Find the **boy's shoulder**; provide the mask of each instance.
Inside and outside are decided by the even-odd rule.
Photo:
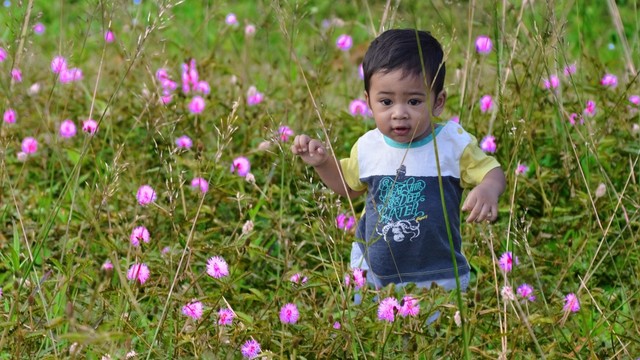
[[[450,141],[464,147],[468,144],[473,141],[474,137],[469,133],[459,124],[450,120],[440,124],[441,128],[437,135],[438,139],[441,138],[446,141]]]

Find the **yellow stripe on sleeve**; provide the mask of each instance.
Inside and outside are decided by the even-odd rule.
[[[478,185],[489,171],[500,166],[500,165],[495,158],[484,153],[480,148],[475,137],[471,136],[472,141],[466,146],[460,159],[460,173],[461,185],[464,189]]]
[[[352,190],[357,191],[361,191],[366,190],[367,187],[365,183],[361,182],[359,178],[359,174],[358,153],[357,148],[358,142],[352,147],[350,157],[340,160],[341,169],[346,183]]]

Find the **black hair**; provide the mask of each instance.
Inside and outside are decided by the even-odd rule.
[[[412,29],[392,29],[384,32],[371,43],[364,57],[363,66],[365,91],[369,92],[371,77],[377,72],[388,73],[395,70],[401,69],[405,75],[420,76],[424,67],[420,55],[421,49],[428,88],[433,84],[433,89],[436,95],[442,91],[446,72],[442,48],[440,44],[429,32]]]

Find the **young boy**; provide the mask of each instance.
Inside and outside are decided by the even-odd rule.
[[[351,267],[367,270],[367,281],[377,288],[393,283],[400,287],[410,282],[428,288],[433,281],[449,290],[456,288],[454,268],[444,215],[446,210],[452,235],[458,272],[463,290],[468,286],[469,266],[461,251],[460,208],[463,188],[472,188],[461,210],[469,211],[467,222],[495,221],[498,215],[497,202],[505,187],[504,173],[495,159],[484,154],[477,144],[477,140],[456,123],[432,124],[432,118],[440,115],[445,107],[446,93],[444,89],[445,67],[441,45],[429,33],[410,29],[385,31],[371,43],[363,60],[365,97],[374,117],[376,128],[363,135],[352,148],[350,157],[337,162],[327,151],[322,142],[305,135],[297,135],[290,150],[309,165],[313,166],[325,184],[338,194],[352,198],[367,192],[365,212],[359,222],[356,235],[359,240],[352,246]],[[441,200],[436,150],[444,195],[445,209]]]

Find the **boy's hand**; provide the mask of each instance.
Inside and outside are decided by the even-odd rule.
[[[466,220],[466,223],[487,221],[488,222],[494,222],[498,216],[498,199],[504,190],[505,186],[505,179],[503,171],[499,168],[494,168],[485,177],[480,184],[470,191],[462,207],[462,211],[471,211]]]
[[[312,139],[308,136],[303,134],[304,135],[297,135],[294,140],[291,149],[292,153],[301,157],[302,160],[307,164],[315,167],[324,164],[329,157],[323,143],[316,139]]]

